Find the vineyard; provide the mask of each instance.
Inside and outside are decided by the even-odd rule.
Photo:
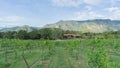
[[[68,40],[32,40],[28,40],[10,39],[4,39],[0,40],[0,68],[120,68],[120,39],[82,39],[72,40],[74,39]]]

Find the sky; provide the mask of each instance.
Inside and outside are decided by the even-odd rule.
[[[0,0],[0,27],[6,27],[17,26],[28,25],[32,26],[41,27],[47,24],[55,23],[56,22],[62,20],[80,20],[97,19],[105,19],[120,20],[120,0]]]

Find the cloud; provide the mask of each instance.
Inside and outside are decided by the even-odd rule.
[[[65,6],[70,6],[75,7],[79,6],[84,3],[84,4],[93,5],[98,5],[104,2],[103,0],[52,0],[52,3],[55,5],[64,7]]]
[[[102,3],[104,1],[102,0],[83,0],[84,3],[92,5],[98,5]]]
[[[109,12],[115,12],[120,10],[120,8],[116,7],[111,7],[109,8],[108,8],[103,9]]]
[[[0,22],[0,27],[10,27],[22,25],[20,23],[16,23],[14,22],[10,23],[6,22]]]
[[[0,22],[16,22],[24,20],[24,17],[16,16],[2,16],[4,17],[0,17]]]
[[[84,5],[88,5],[91,6],[89,5],[94,6],[103,6],[104,7],[110,5],[108,6],[113,6],[117,3],[120,2],[120,0],[51,0],[54,6],[68,7],[79,7],[81,4],[81,6]]]
[[[85,6],[85,8],[89,11],[93,10],[92,9],[92,7],[90,6]]]
[[[104,19],[106,17],[104,15],[95,13],[96,12],[90,11],[92,12],[76,12],[74,15],[74,19],[78,20],[82,20],[95,19]]]
[[[108,8],[103,9],[108,12],[110,14],[109,18],[115,20],[120,20],[120,8],[116,7],[112,7]]]
[[[52,3],[57,6],[63,6],[61,7],[68,6],[76,7],[79,6],[81,4],[81,0],[52,0]]]
[[[118,3],[119,5],[120,0],[110,0],[111,4],[112,7],[116,5]]]
[[[109,19],[116,20],[120,20],[120,8],[118,7],[111,7],[103,9],[103,11],[102,11],[98,13],[96,13],[96,12],[91,10],[91,7],[89,10],[89,5],[87,8],[86,6],[86,10],[88,8],[89,11],[75,12],[73,15],[73,19],[78,20],[82,20],[95,19]],[[101,12],[104,12],[103,15]],[[105,13],[107,14],[104,14]]]
[[[115,14],[111,16],[110,15],[110,19],[115,20],[120,20],[120,12],[119,14]]]
[[[112,4],[116,2],[117,1],[110,0],[112,1],[101,0],[51,0],[53,4],[53,5],[57,6],[68,7],[77,7],[81,5],[81,4],[94,5],[96,6],[97,5],[101,6],[101,4],[104,5],[102,4],[106,5],[108,2],[110,4],[112,2]]]
[[[106,10],[108,12],[106,12],[108,15],[94,12],[93,11],[87,12],[78,12],[74,13],[73,18],[75,20],[82,20],[95,19],[107,19],[116,20],[120,20],[120,7],[119,9],[117,8],[108,8],[110,9]]]

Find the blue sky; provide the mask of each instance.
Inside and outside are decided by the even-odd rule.
[[[0,0],[0,27],[20,26],[25,25],[35,26],[40,27],[45,25],[46,24],[54,23],[60,20],[79,20],[96,19],[105,19],[120,20],[120,0]]]

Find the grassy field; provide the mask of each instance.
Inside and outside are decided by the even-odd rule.
[[[7,39],[4,39],[0,40],[0,68],[120,68],[120,39],[90,39],[72,40],[48,40],[44,41],[38,40],[21,40],[11,39],[13,40]]]

